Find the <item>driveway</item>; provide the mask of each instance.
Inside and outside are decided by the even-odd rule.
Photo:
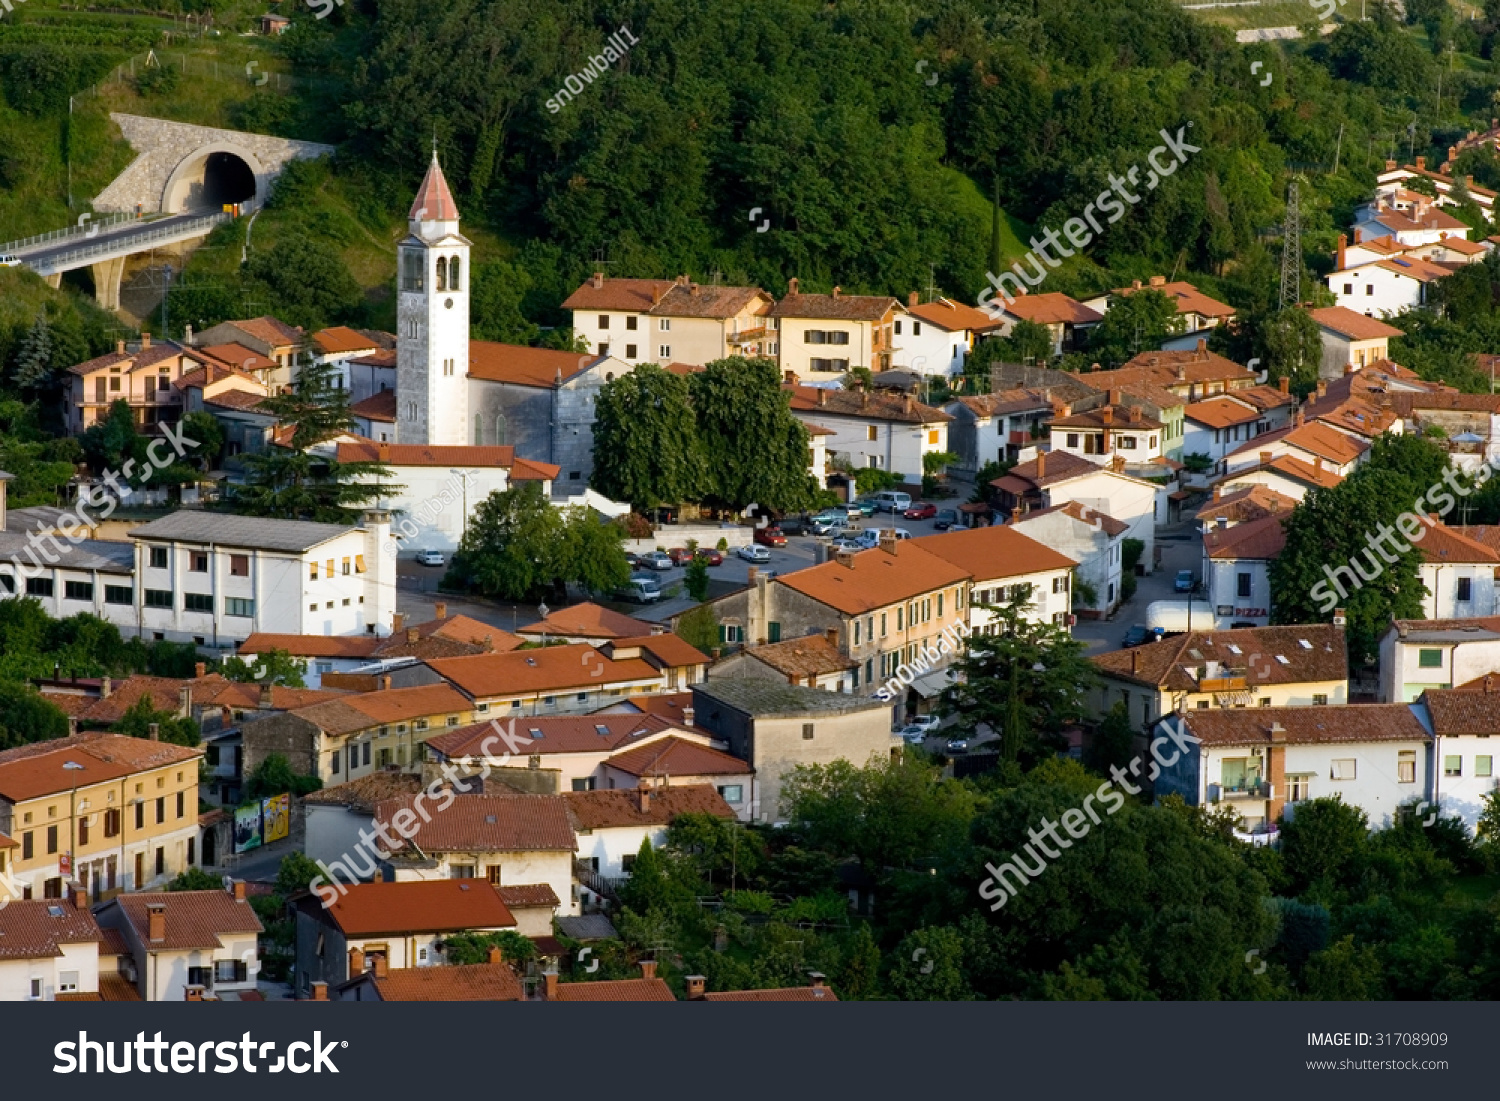
[[[1138,578],[1136,594],[1130,601],[1119,606],[1109,620],[1079,619],[1072,632],[1074,637],[1086,643],[1091,654],[1120,648],[1129,626],[1146,623],[1146,608],[1156,600],[1186,600],[1188,595],[1175,593],[1173,585],[1177,570],[1191,569],[1197,578],[1202,572],[1202,538],[1194,523],[1189,520],[1174,525],[1158,527],[1155,534],[1156,543],[1161,549],[1161,564],[1155,572]]]

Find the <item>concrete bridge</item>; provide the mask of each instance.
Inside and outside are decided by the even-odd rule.
[[[187,250],[232,216],[223,212],[226,206],[236,206],[242,215],[262,207],[278,174],[292,161],[332,154],[333,146],[112,112],[111,117],[138,156],[92,203],[98,214],[84,224],[0,246],[0,254],[12,254],[56,287],[64,272],[89,267],[100,306],[120,309],[120,289],[130,257],[157,249]]]

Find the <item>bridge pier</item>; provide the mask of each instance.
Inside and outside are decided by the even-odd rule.
[[[57,290],[60,286],[62,272],[57,272],[43,277],[48,286]]]
[[[116,310],[120,309],[120,299],[121,287],[127,256],[121,256],[91,264],[90,269],[94,280],[96,301],[103,309]]]

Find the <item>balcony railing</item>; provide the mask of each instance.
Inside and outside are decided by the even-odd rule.
[[[1271,792],[1270,784],[1262,781],[1245,781],[1234,785],[1221,785],[1222,796],[1226,799],[1263,799],[1270,798]]]

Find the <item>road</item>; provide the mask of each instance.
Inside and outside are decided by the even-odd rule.
[[[133,237],[170,230],[176,225],[188,223],[214,213],[209,209],[169,216],[146,222],[131,222],[100,229],[96,236],[76,235],[60,241],[46,243],[18,250],[17,254],[29,267],[44,266],[50,259],[86,248],[92,249],[112,243],[127,244]]]
[[[1193,522],[1188,520],[1175,525],[1156,528],[1156,542],[1162,549],[1161,565],[1154,573],[1138,578],[1137,590],[1132,600],[1118,607],[1110,620],[1093,620],[1079,619],[1072,632],[1074,636],[1087,644],[1091,654],[1120,648],[1126,631],[1133,625],[1145,623],[1147,606],[1155,600],[1186,599],[1185,595],[1174,593],[1173,582],[1178,569],[1191,569],[1196,577],[1202,573],[1202,539]]]

